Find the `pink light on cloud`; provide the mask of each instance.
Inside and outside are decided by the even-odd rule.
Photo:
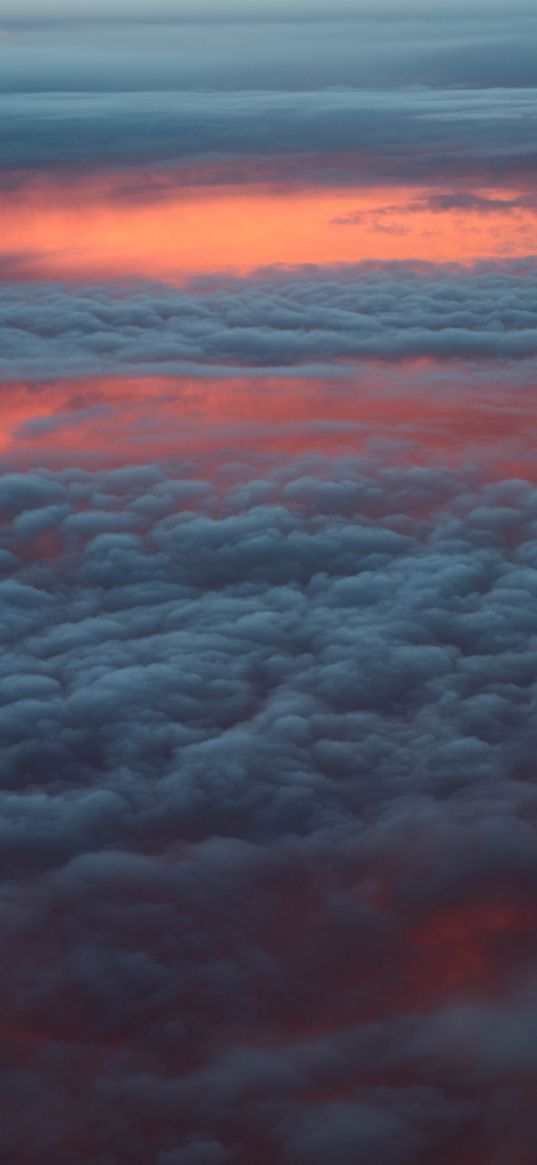
[[[523,473],[534,480],[533,435],[537,405],[529,388],[511,389],[506,383],[472,384],[463,371],[433,388],[429,382],[443,365],[430,359],[408,360],[389,368],[378,363],[346,368],[346,380],[267,376],[213,379],[161,377],[107,377],[34,384],[15,382],[4,384],[0,450],[4,463],[82,463],[93,466],[161,459],[191,454],[218,461],[229,457],[231,449],[238,455],[302,454],[315,450],[329,456],[344,452],[380,452],[391,461],[460,465],[477,463],[495,473]]]

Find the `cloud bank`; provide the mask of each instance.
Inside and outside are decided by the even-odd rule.
[[[45,1164],[214,1165],[252,1161],[323,1165],[327,1158],[404,1165],[459,1159],[526,1161],[521,1148],[533,1150],[534,1026],[535,852],[536,491],[523,481],[484,485],[475,476],[422,469],[384,471],[350,459],[325,463],[309,459],[258,477],[228,465],[213,485],[186,467],[6,474],[0,481],[3,766],[1,799],[4,1098],[3,1158]]]
[[[263,4],[253,7],[244,3],[160,4],[150,11],[139,3],[90,4],[34,3],[13,10],[6,5],[0,15],[0,63],[3,90],[29,91],[216,88],[232,90],[263,88],[303,89],[345,85],[354,87],[441,86],[535,86],[537,76],[535,67],[536,21],[533,7],[519,2],[506,11],[499,3],[440,5],[389,3],[339,3],[330,11],[321,3]]]
[[[8,92],[1,97],[2,127],[0,164],[3,171],[61,166],[66,168],[188,162],[192,160],[282,156],[286,161],[274,167],[275,176],[286,182],[292,177],[293,158],[310,157],[308,179],[322,184],[341,180],[345,162],[359,184],[378,180],[437,182],[465,176],[500,182],[525,178],[530,182],[535,171],[535,91],[524,89],[401,90],[396,93],[350,87],[324,90],[262,92],[259,77],[252,93],[213,92],[186,91],[173,93],[143,92],[85,93],[80,83],[68,101],[59,93]],[[359,154],[358,164],[347,156]]]
[[[200,280],[185,291],[140,282],[129,289],[110,285],[83,289],[25,285],[0,287],[0,375],[6,379],[96,375],[104,373],[178,373],[199,366],[277,369],[316,365],[328,374],[338,361],[379,359],[387,362],[426,357],[442,360],[478,359],[503,360],[529,359],[537,354],[537,271],[532,261],[507,264],[484,264],[468,269],[409,264],[386,264],[266,272],[243,279]]]

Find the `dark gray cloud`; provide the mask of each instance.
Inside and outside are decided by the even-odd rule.
[[[5,380],[21,377],[36,379],[132,371],[181,373],[201,366],[207,369],[278,369],[315,366],[329,374],[338,360],[379,358],[387,361],[423,356],[445,359],[529,359],[537,355],[537,270],[532,260],[507,265],[482,264],[470,269],[403,264],[373,264],[329,270],[311,268],[261,272],[250,278],[197,281],[185,291],[140,283],[129,288],[99,287],[80,289],[50,285],[0,286],[0,374]]]
[[[188,181],[247,181],[249,174],[229,167],[229,158],[251,159],[250,177],[290,183],[336,184],[345,180],[361,185],[379,181],[396,182],[448,183],[463,178],[487,183],[532,183],[536,167],[534,90],[451,91],[405,90],[396,93],[342,89],[333,91],[228,93],[210,92],[73,94],[68,100],[61,94],[6,94],[1,97],[0,166],[6,172],[46,167],[139,166],[159,163],[184,166],[179,175],[137,174],[135,183],[126,177],[125,197],[145,196]],[[203,175],[198,164],[192,174],[187,166],[209,160],[214,164]]]
[[[491,214],[499,214],[513,215],[520,211],[535,210],[536,205],[535,196],[531,193],[518,196],[513,198],[507,197],[500,198],[480,195],[468,190],[435,193],[407,202],[378,207],[373,211],[358,211],[333,219],[335,225],[359,225],[378,226],[379,220],[396,215],[411,215],[429,212],[440,214],[451,211],[457,211],[474,213],[479,216]]]
[[[268,471],[228,464],[215,482],[203,481],[185,466],[7,474],[0,478],[2,675],[0,849],[4,878],[0,917],[2,1025],[2,1156],[21,1165],[210,1165],[266,1163],[322,1165],[328,1160],[406,1165],[460,1158],[471,1147],[477,1160],[492,1161],[498,1148],[515,1165],[535,1146],[534,984],[536,859],[534,778],[537,642],[537,490],[521,480],[482,484],[475,474],[423,469],[388,470],[357,462],[308,460]]]

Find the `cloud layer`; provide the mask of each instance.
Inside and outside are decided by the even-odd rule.
[[[534,1019],[535,851],[536,491],[523,482],[483,485],[475,477],[428,470],[386,471],[350,460],[324,464],[309,460],[254,478],[238,466],[212,486],[185,467],[7,475],[0,480],[3,545],[0,599],[3,632],[1,850],[5,881],[1,917],[5,1116],[0,1141],[5,1159],[53,1164],[214,1165],[255,1161],[320,1165],[336,1153],[339,1161],[413,1165],[432,1160],[526,1161],[521,1145],[535,1152],[532,1094],[537,1068],[531,1032]]]
[[[156,164],[239,157],[268,158],[281,155],[286,160],[273,167],[274,176],[285,182],[293,179],[293,166],[309,155],[308,181],[323,184],[341,180],[346,167],[357,183],[387,181],[443,182],[460,177],[500,182],[525,178],[531,183],[535,170],[535,91],[530,89],[402,90],[397,92],[344,88],[323,90],[259,92],[259,79],[253,92],[181,92],[161,94],[153,92],[117,92],[97,94],[78,92],[67,100],[59,93],[18,92],[1,97],[2,129],[0,165],[4,171],[37,167]]]
[[[0,1],[0,862],[0,1161],[13,1165],[530,1165],[537,1161],[537,846],[537,495],[535,455],[537,19],[530,3],[337,0],[155,0],[21,0],[8,10]]]
[[[94,375],[105,372],[178,373],[196,365],[275,369],[310,364],[330,370],[338,360],[377,359],[395,361],[421,357],[440,359],[513,359],[534,357],[537,352],[537,274],[533,261],[515,264],[484,264],[473,269],[401,264],[266,273],[247,279],[208,281],[184,291],[140,283],[131,289],[109,286],[66,290],[57,285],[0,287],[0,375],[7,379]]]
[[[356,87],[426,85],[535,86],[536,19],[532,6],[522,1],[506,9],[495,0],[471,6],[415,3],[338,3],[333,10],[318,2],[250,6],[245,3],[163,3],[150,10],[139,3],[90,4],[42,3],[34,1],[0,13],[0,64],[3,89],[66,90],[220,88],[224,89],[289,88],[298,89],[345,85]]]

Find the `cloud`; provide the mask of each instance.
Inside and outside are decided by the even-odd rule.
[[[10,1165],[525,1165],[537,1159],[535,1026],[537,649],[537,488],[504,468],[534,474],[532,397],[537,349],[535,259],[444,266],[414,262],[262,269],[246,277],[206,273],[174,287],[110,275],[148,270],[138,239],[145,240],[151,270],[177,274],[175,241],[190,233],[184,206],[199,199],[200,233],[188,240],[197,260],[216,270],[219,231],[229,242],[221,263],[237,264],[244,215],[277,259],[280,236],[294,237],[282,203],[324,208],[299,256],[320,257],[323,223],[345,258],[362,231],[410,233],[400,251],[386,238],[373,253],[412,253],[412,216],[429,215],[432,233],[449,215],[444,255],[531,250],[535,176],[536,18],[527,0],[432,6],[423,0],[339,0],[332,13],[322,1],[160,0],[152,13],[143,0],[22,0],[0,18],[0,200],[8,230],[0,260],[0,639],[0,978],[1,1160]],[[296,456],[289,450],[340,447],[343,440],[368,456]],[[84,249],[108,283],[84,287]],[[258,223],[261,191],[274,217]],[[208,219],[219,208],[229,199],[237,214]],[[359,193],[375,214],[358,218]],[[257,261],[244,231],[248,267]]]
[[[381,359],[390,362],[425,356],[440,360],[525,360],[537,355],[537,276],[532,261],[508,264],[482,264],[468,270],[451,266],[386,264],[257,272],[252,278],[198,281],[183,291],[141,282],[129,288],[106,286],[67,290],[56,285],[0,286],[0,377],[42,379],[45,368],[48,378],[108,374],[178,374],[194,370],[251,369],[279,370],[315,366],[329,375],[337,361]],[[44,423],[59,425],[61,417]]]
[[[7,379],[42,377],[43,367],[47,367],[49,377],[111,373],[181,372],[196,365],[233,368],[277,368],[352,359],[400,360],[425,356],[441,359],[524,359],[537,353],[537,324],[534,310],[536,275],[531,263],[503,267],[486,264],[474,269],[413,267],[403,264],[380,264],[336,270],[289,270],[211,285],[204,290],[179,291],[141,283],[130,290],[99,287],[83,290],[49,287],[0,289],[0,374]]]
[[[269,472],[228,465],[214,483],[153,464],[91,474],[79,468],[4,475],[0,480],[2,673],[0,839],[5,889],[1,904],[3,1085],[2,1155],[26,1163],[144,1165],[240,1165],[254,1159],[317,1165],[336,1151],[341,1162],[368,1159],[395,1165],[459,1155],[470,1143],[485,1161],[498,1145],[521,1164],[520,1129],[531,1131],[535,1057],[525,1037],[534,1020],[535,844],[536,490],[525,481],[481,482],[475,474],[309,458]]]
[[[53,25],[59,22],[85,23],[113,21],[150,23],[154,20],[169,23],[205,23],[209,21],[257,21],[278,20],[331,21],[359,15],[365,19],[391,20],[405,23],[411,18],[428,17],[441,24],[446,17],[454,17],[458,20],[473,19],[474,15],[485,13],[490,17],[507,19],[503,6],[498,0],[476,0],[471,13],[465,5],[457,3],[452,6],[448,14],[432,13],[429,6],[422,0],[402,5],[399,0],[385,0],[377,5],[360,0],[358,8],[352,0],[340,0],[328,14],[322,0],[292,0],[292,4],[280,0],[270,3],[259,3],[253,14],[245,0],[205,0],[201,7],[190,0],[182,0],[179,5],[173,0],[161,0],[149,13],[143,0],[93,0],[92,4],[80,2],[74,7],[65,0],[24,0],[19,5],[16,13],[5,13],[2,18],[6,26],[15,27],[30,25],[34,22]],[[512,10],[520,18],[533,15],[532,4],[519,0]]]
[[[490,214],[504,213],[510,215],[517,211],[535,208],[535,200],[531,194],[515,197],[493,198],[468,191],[455,191],[442,193],[434,193],[410,202],[379,207],[372,211],[359,211],[333,219],[335,225],[369,225],[376,229],[391,229],[378,222],[386,217],[420,214],[431,212],[441,214],[452,211],[458,211],[474,213],[480,216]]]
[[[391,3],[377,5],[340,2],[329,12],[317,2],[250,6],[243,3],[160,3],[151,12],[142,4],[28,4],[0,16],[0,28],[9,33],[0,62],[3,89],[44,91],[213,88],[234,89],[316,88],[343,85],[357,87],[428,85],[534,86],[535,82],[535,10],[527,3],[518,3],[508,12],[495,0],[466,7],[459,3],[449,6]],[[106,38],[106,53],[102,47],[103,34]]]
[[[250,179],[323,186],[384,183],[449,184],[463,178],[476,183],[532,186],[536,167],[534,94],[529,90],[403,90],[396,92],[342,87],[340,76],[337,90],[261,92],[259,77],[252,92],[147,92],[75,93],[67,105],[61,93],[5,93],[0,100],[3,129],[1,168],[13,184],[13,171],[59,167],[64,183],[70,171],[99,167],[112,168],[165,165],[180,168],[178,174],[135,174],[134,183],[138,198],[141,185],[154,190],[155,182],[180,184],[204,180],[210,183],[248,180],[248,172],[230,169],[229,160],[250,160]],[[188,171],[195,163],[195,174],[189,178]],[[133,180],[126,175],[127,192]]]

